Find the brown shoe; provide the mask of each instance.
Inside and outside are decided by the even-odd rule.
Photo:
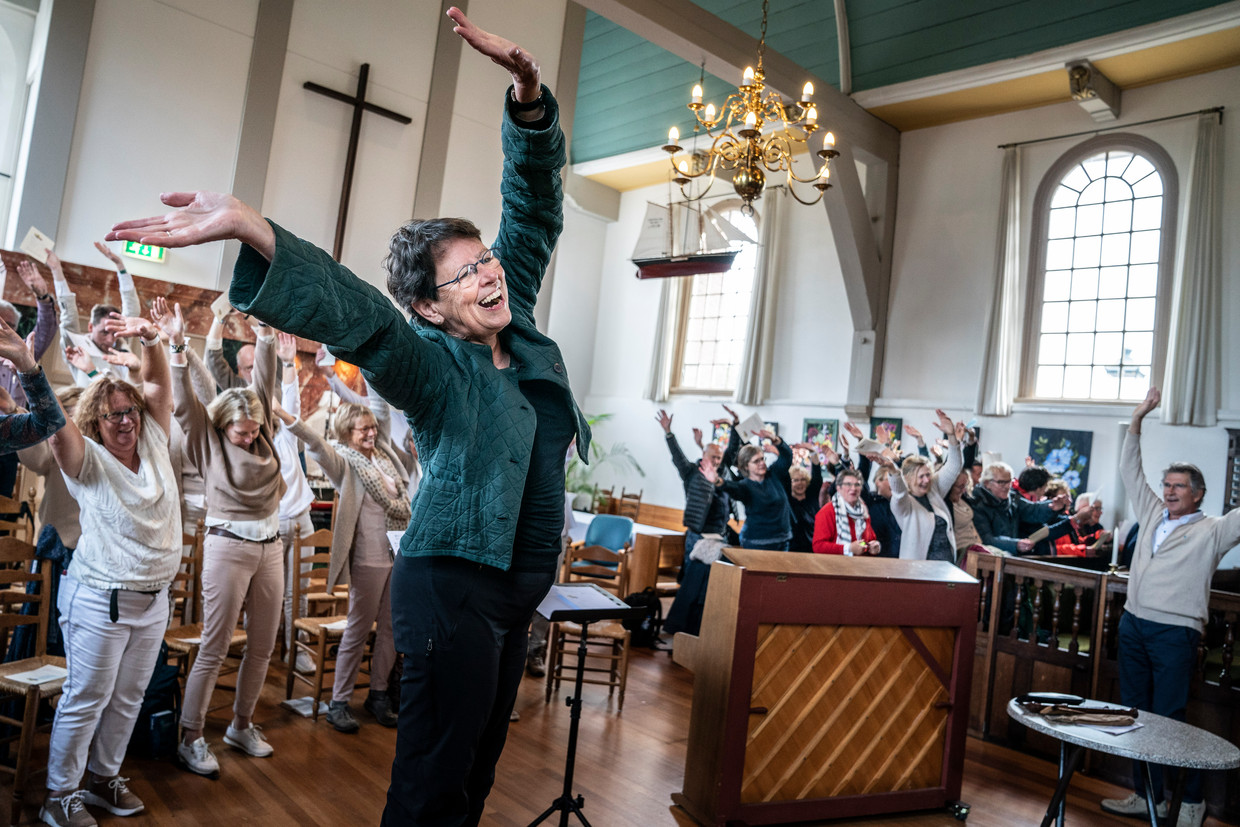
[[[88,804],[104,808],[114,815],[127,816],[141,812],[144,808],[144,804],[127,786],[128,779],[118,775],[111,778],[93,778],[83,792],[84,801]]]
[[[87,810],[83,801],[84,790],[78,790],[60,797],[47,796],[39,814],[41,822],[52,827],[98,827],[97,823]]]

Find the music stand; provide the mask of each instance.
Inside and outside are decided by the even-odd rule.
[[[645,608],[631,606],[592,583],[555,584],[536,610],[539,615],[552,622],[573,622],[582,626],[573,695],[565,701],[572,711],[562,794],[537,818],[528,827],[533,827],[545,821],[557,810],[561,813],[559,827],[568,827],[570,812],[576,815],[584,827],[591,826],[581,811],[584,804],[584,796],[572,794],[576,749],[581,712],[584,669],[587,652],[586,640],[589,624],[596,621],[636,619],[645,615]]]

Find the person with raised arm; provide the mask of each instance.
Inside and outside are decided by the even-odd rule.
[[[286,488],[273,438],[277,421],[271,405],[279,380],[274,332],[259,336],[253,386],[224,390],[205,406],[195,393],[187,365],[184,321],[179,303],[172,312],[154,312],[155,321],[168,337],[171,351],[175,418],[184,432],[186,456],[202,472],[206,490],[206,509],[201,580],[203,623],[201,649],[186,679],[181,721],[182,737],[177,750],[178,762],[189,771],[216,778],[220,767],[203,734],[208,704],[243,608],[246,613],[246,648],[238,673],[232,721],[223,734],[225,743],[254,757],[271,757],[274,749],[251,719],[266,677],[283,606],[284,556],[280,533],[279,505]]]
[[[361,368],[371,388],[405,413],[415,437],[424,472],[393,569],[391,599],[396,648],[405,655],[395,757],[384,825],[478,824],[494,777],[526,659],[526,638],[531,616],[553,582],[564,520],[564,454],[575,435],[579,457],[588,462],[590,430],[573,398],[560,348],[536,329],[533,312],[538,290],[563,226],[561,169],[567,160],[557,101],[540,81],[539,65],[525,50],[476,26],[457,8],[447,12],[465,43],[509,72],[513,81],[503,100],[501,218],[497,240],[488,248],[475,225],[463,219],[413,220],[396,230],[384,266],[398,307],[323,251],[287,232],[232,196],[208,193],[168,193],[162,199],[175,210],[163,216],[119,223],[108,236],[180,247],[228,238],[243,241],[229,294],[232,305],[291,333],[325,343],[332,354]]]
[[[963,423],[955,423],[941,410],[936,410],[938,426],[947,437],[949,445],[947,459],[936,472],[928,459],[920,455],[908,456],[898,468],[890,454],[868,454],[870,460],[888,468],[892,495],[890,508],[901,528],[900,555],[902,559],[940,560],[956,563],[955,537],[950,528],[951,512],[945,500],[963,466],[960,441],[965,429]]]
[[[104,357],[109,354],[119,354],[125,350],[117,341],[117,336],[102,323],[115,312],[125,317],[136,317],[141,312],[141,305],[132,277],[127,271],[121,258],[104,244],[95,241],[95,247],[115,264],[122,308],[100,303],[92,308],[87,327],[86,355],[90,357],[94,369],[86,371],[71,363],[70,369],[75,384],[84,387],[99,373],[109,372],[125,381],[129,381],[129,366],[121,361],[111,362]],[[61,328],[64,333],[81,334],[76,295],[66,279],[58,255],[48,250],[46,263],[53,275],[54,288],[60,308]]]
[[[58,601],[68,672],[54,722],[49,746],[47,796],[39,817],[53,827],[90,827],[96,823],[85,807],[89,804],[125,817],[145,808],[119,772],[167,627],[170,603],[167,591],[181,560],[180,504],[169,451],[168,431],[172,414],[171,378],[156,326],[146,320],[115,315],[100,322],[113,335],[138,337],[142,346],[141,389],[111,375],[96,380],[82,393],[73,419],[51,438],[50,445],[68,490],[80,506],[81,535],[59,589]]]
[[[66,420],[42,369],[24,341],[9,324],[0,318],[0,358],[8,361],[16,371],[26,398],[29,412],[0,415],[0,453],[10,453],[39,443],[65,426]]]
[[[37,308],[37,317],[33,336],[29,348],[36,362],[42,358],[55,338],[57,324],[55,299],[49,292],[45,279],[33,263],[24,259],[18,263],[16,270],[21,281],[35,297]],[[0,388],[8,392],[18,407],[26,407],[27,399],[20,381],[18,371],[9,359],[0,357]],[[16,331],[20,320],[17,309],[9,302],[0,300],[0,318],[11,328]],[[0,259],[0,284],[4,283],[6,272],[5,264]]]
[[[1145,399],[1134,409],[1121,451],[1120,474],[1128,497],[1142,528],[1132,557],[1124,611],[1119,624],[1117,661],[1122,704],[1184,721],[1190,686],[1196,674],[1198,646],[1207,621],[1211,579],[1224,555],[1240,542],[1240,509],[1219,517],[1208,516],[1200,508],[1207,489],[1200,468],[1187,462],[1173,462],[1161,473],[1161,497],[1149,484],[1143,468],[1141,446],[1142,422],[1162,401],[1159,389],[1151,386]],[[1150,765],[1153,790],[1146,790],[1141,766],[1133,762],[1134,792],[1124,799],[1104,799],[1100,808],[1121,815],[1144,817],[1147,812],[1147,796],[1152,795],[1161,815],[1166,816],[1162,766]],[[1179,814],[1178,827],[1200,827],[1205,817],[1202,772],[1184,769],[1183,805]]]

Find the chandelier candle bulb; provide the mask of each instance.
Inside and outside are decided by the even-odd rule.
[[[815,125],[817,120],[817,114],[816,107],[810,106],[807,111],[805,117],[807,125]]]
[[[700,84],[694,84],[691,94],[693,103],[698,104],[702,103],[703,91]]]
[[[748,129],[755,129],[757,124],[757,117],[755,112],[751,111],[747,113],[745,120],[745,127]]]
[[[807,102],[811,99],[814,89],[812,82],[806,82],[803,88],[802,101]]]
[[[828,131],[823,138],[824,149],[833,149],[835,144],[835,137],[833,132]]]
[[[753,67],[749,66],[745,68],[743,75],[743,85],[749,86],[753,84],[755,76]]]
[[[716,111],[713,104],[707,104],[705,110],[704,117],[707,122],[713,122],[715,118]]]
[[[668,145],[677,145],[679,138],[679,132],[677,127],[674,126],[669,129],[668,136]]]

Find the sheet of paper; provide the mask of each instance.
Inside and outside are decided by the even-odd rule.
[[[1079,726],[1089,729],[1116,736],[1128,733],[1138,729],[1144,725],[1138,721],[1130,725],[1122,726],[1111,726],[1088,724],[1080,724]]]
[[[232,309],[231,305],[228,299],[228,292],[224,290],[210,306],[215,318],[222,321]]]
[[[753,435],[765,428],[765,422],[759,414],[755,412],[745,419],[737,426],[743,436]]]
[[[67,668],[52,664],[47,664],[30,671],[12,674],[8,676],[10,680],[33,685],[46,683],[67,677]]]
[[[308,696],[302,696],[293,699],[281,701],[280,706],[293,712],[303,717],[310,717],[313,713],[313,699]],[[326,702],[319,701],[319,714],[324,715],[328,712],[328,706]]]
[[[335,631],[343,631],[347,626],[347,619],[341,619],[341,620],[328,624],[324,624],[323,628]]]
[[[91,340],[87,335],[63,330],[62,327],[62,335],[68,338],[72,345],[88,353],[92,352],[94,346]]]
[[[40,263],[46,261],[47,253],[54,248],[55,242],[42,232],[32,226],[29,230],[19,248]]]

